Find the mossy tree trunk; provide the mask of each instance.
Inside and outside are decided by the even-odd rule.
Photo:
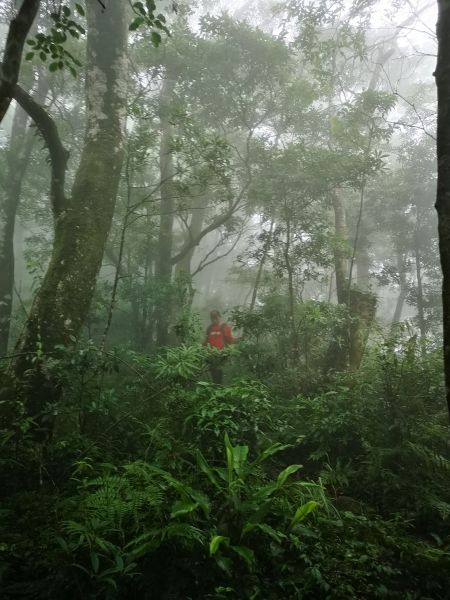
[[[437,66],[435,74],[437,87],[438,103],[437,130],[437,150],[438,172],[436,207],[438,218],[438,228],[440,257],[443,276],[442,296],[443,306],[443,343],[444,365],[448,410],[450,416],[450,0],[438,0],[439,13],[437,27],[438,53]]]
[[[112,219],[123,159],[123,129],[126,105],[127,59],[126,55],[127,31],[125,15],[126,2],[110,2],[104,11],[98,2],[86,2],[88,25],[86,69],[86,112],[87,121],[84,146],[70,199],[64,196],[63,184],[65,164],[55,169],[60,153],[50,150],[53,171],[52,184],[52,204],[54,220],[54,241],[51,259],[41,287],[34,301],[24,334],[16,350],[23,355],[15,362],[15,374],[22,380],[28,375],[27,398],[29,415],[36,416],[41,413],[46,402],[58,400],[58,393],[39,368],[30,362],[38,347],[44,353],[53,353],[59,345],[70,345],[79,334],[87,316]]]

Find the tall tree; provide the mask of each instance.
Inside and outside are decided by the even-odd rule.
[[[78,335],[88,312],[112,219],[123,159],[123,132],[127,87],[127,44],[126,5],[121,2],[109,2],[104,11],[98,3],[87,2],[87,16],[88,24],[86,70],[86,128],[84,146],[70,197],[64,195],[64,150],[55,146],[55,138],[47,139],[52,160],[52,187],[51,196],[54,221],[54,242],[51,260],[41,287],[33,304],[25,331],[18,345],[20,356],[15,365],[16,374],[22,379],[28,372],[30,392],[27,396],[29,414],[36,416],[41,412],[46,401],[57,400],[57,393],[40,368],[31,362],[31,357],[39,347],[46,353],[54,352],[58,345],[70,344],[74,336]],[[16,94],[16,98],[31,112],[39,127],[48,115],[33,111],[25,96]]]
[[[437,30],[438,50],[437,65],[435,73],[437,87],[438,103],[437,128],[437,149],[438,173],[436,207],[438,218],[438,227],[440,258],[443,277],[442,293],[443,309],[443,339],[444,367],[447,396],[448,411],[450,417],[450,0],[438,0],[438,15]]]
[[[1,180],[0,199],[0,225],[1,229],[0,238],[0,355],[6,354],[7,350],[12,312],[14,284],[14,236],[16,216],[19,205],[24,178],[30,158],[35,136],[34,132],[31,127],[27,127],[29,115],[18,105],[13,120],[10,144],[6,154],[6,166],[5,177]],[[39,77],[36,93],[36,99],[45,100],[48,88],[48,78],[41,73]]]
[[[157,346],[166,346],[168,339],[168,327],[170,316],[170,308],[171,292],[170,287],[172,275],[172,265],[173,231],[175,203],[173,151],[173,127],[172,123],[173,97],[175,83],[168,71],[161,87],[160,98],[160,125],[161,133],[159,159],[160,167],[160,195],[161,199],[160,208],[161,213],[158,244],[158,257],[156,263],[155,275],[161,287],[161,294],[163,301],[159,303],[157,314]]]

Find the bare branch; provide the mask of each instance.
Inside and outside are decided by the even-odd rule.
[[[197,267],[192,274],[192,278],[193,277],[204,269],[208,266],[229,255],[233,251],[243,235],[244,227],[242,227],[237,236],[231,247],[225,252],[209,260],[204,260],[213,253],[210,252],[202,259]],[[213,252],[221,245],[221,241],[214,247]]]
[[[206,227],[203,229],[197,237],[186,242],[182,248],[171,260],[171,264],[174,265],[183,259],[189,252],[191,250],[197,246],[204,237],[224,224],[232,217],[239,207],[241,201],[251,182],[247,182],[242,189],[234,202],[230,202],[229,209],[220,215],[215,219]]]

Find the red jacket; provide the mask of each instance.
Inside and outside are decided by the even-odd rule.
[[[224,348],[227,344],[235,343],[238,339],[234,337],[230,328],[226,323],[221,324],[211,324],[208,328],[206,334],[206,339],[203,344],[216,348],[220,350]]]

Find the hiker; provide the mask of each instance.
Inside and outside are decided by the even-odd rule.
[[[232,344],[238,341],[238,338],[234,337],[230,328],[226,323],[222,322],[222,318],[221,313],[217,310],[212,310],[210,313],[211,322],[206,331],[206,336],[203,345],[213,348],[219,351],[223,350],[227,345]],[[217,384],[222,384],[223,378],[223,368],[222,368],[224,357],[213,353],[210,358],[210,371],[213,382]]]

